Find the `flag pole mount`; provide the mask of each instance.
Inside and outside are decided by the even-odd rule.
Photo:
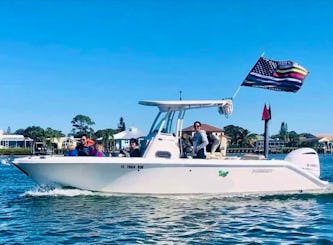
[[[266,159],[268,158],[269,150],[269,138],[268,127],[268,123],[271,118],[271,107],[267,108],[266,104],[265,103],[262,115],[262,120],[266,121],[265,122],[264,135],[264,155]]]

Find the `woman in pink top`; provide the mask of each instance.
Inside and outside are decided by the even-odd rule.
[[[100,157],[105,157],[104,150],[104,148],[102,144],[96,144],[95,148],[96,150],[95,156]]]

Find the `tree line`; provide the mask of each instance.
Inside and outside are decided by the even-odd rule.
[[[72,136],[79,139],[84,134],[85,134],[94,139],[99,138],[104,145],[109,145],[113,139],[113,135],[122,131],[126,130],[125,122],[122,116],[120,119],[117,128],[112,128],[100,129],[96,131],[93,128],[94,122],[89,116],[78,114],[71,120],[72,130],[67,136]],[[285,142],[287,146],[294,147],[304,146],[305,147],[313,147],[318,142],[310,139],[317,139],[314,135],[307,133],[303,133],[299,134],[294,131],[288,131],[287,123],[283,122],[281,125],[279,133],[271,136],[269,138],[278,139]],[[254,147],[254,144],[260,134],[252,133],[248,130],[238,126],[232,125],[228,125],[224,127],[224,134],[229,137],[229,147]],[[30,126],[25,129],[19,129],[15,131],[15,134],[23,135],[32,139],[36,142],[41,142],[50,143],[53,139],[63,137],[66,135],[59,130],[53,129],[49,127],[45,129],[38,126]],[[10,128],[9,126],[6,133],[10,133]],[[308,139],[306,140],[300,140],[302,139]]]
[[[79,138],[84,134],[94,139],[101,138],[101,142],[106,145],[110,144],[113,139],[113,135],[122,131],[126,130],[125,122],[122,116],[120,119],[118,125],[118,127],[114,129],[110,128],[102,129],[96,131],[91,127],[96,123],[88,116],[79,114],[74,117],[71,122],[72,126],[72,131],[66,136],[72,136],[75,138]],[[13,133],[16,134],[23,135],[24,137],[28,137],[34,140],[34,142],[43,142],[47,144],[52,143],[53,139],[63,137],[66,135],[60,130],[53,129],[49,127],[45,129],[39,126],[30,126],[25,129],[18,129]],[[6,134],[11,134],[9,126]]]
[[[288,131],[287,123],[282,122],[278,134],[272,135],[271,134],[270,138],[279,140],[284,141],[287,147],[314,147],[318,145],[317,137],[309,133],[301,133],[299,134],[294,131]],[[224,134],[230,137],[229,142],[229,147],[252,148],[257,140],[258,140],[258,136],[263,136],[263,134],[252,133],[248,130],[241,127],[232,125],[224,126]]]

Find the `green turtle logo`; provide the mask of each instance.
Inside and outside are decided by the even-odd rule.
[[[230,173],[228,171],[220,170],[219,171],[219,176],[224,177],[225,177]]]

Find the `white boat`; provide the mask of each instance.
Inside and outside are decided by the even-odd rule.
[[[41,186],[62,187],[72,187],[86,190],[117,193],[173,194],[217,193],[222,194],[273,193],[290,192],[315,192],[322,191],[328,186],[328,182],[319,179],[320,165],[317,153],[312,148],[302,148],[289,153],[284,160],[268,160],[258,156],[230,157],[203,159],[197,159],[186,156],[180,140],[185,112],[192,109],[198,109],[216,107],[221,114],[230,114],[232,110],[232,100],[227,98],[222,100],[184,101],[139,101],[141,105],[157,107],[159,111],[151,127],[150,132],[146,138],[145,150],[142,158],[114,157],[76,157],[54,156],[32,156],[15,159],[14,165]]]

